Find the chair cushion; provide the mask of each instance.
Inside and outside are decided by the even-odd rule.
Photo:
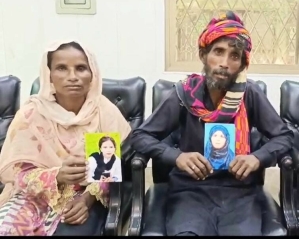
[[[142,236],[166,236],[165,219],[166,221],[166,198],[168,187],[167,183],[157,183],[150,187],[146,194],[145,201],[145,206],[143,222],[143,229],[141,233]],[[258,197],[259,202],[260,200],[262,211],[262,231],[263,235],[268,236],[283,236],[287,235],[287,231],[284,225],[280,207],[278,205],[269,193],[263,190]]]
[[[285,225],[282,213],[282,209],[280,207],[270,194],[265,189],[260,193],[259,198],[261,204],[263,221],[262,219],[262,232],[264,236],[285,236],[287,235],[287,231]]]
[[[166,221],[166,198],[168,187],[167,183],[158,183],[151,186],[148,190],[145,197],[144,208],[144,213],[142,230],[141,235],[144,236],[166,236],[165,219]]]

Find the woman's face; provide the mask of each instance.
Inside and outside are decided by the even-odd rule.
[[[107,141],[103,143],[102,144],[101,148],[100,149],[103,154],[104,158],[110,159],[113,155],[115,152],[115,147],[113,143],[109,140],[110,141]]]
[[[221,131],[217,131],[212,135],[211,140],[212,146],[216,149],[220,149],[224,147],[226,142],[226,139],[224,135]]]
[[[66,98],[81,98],[86,96],[90,88],[92,78],[92,74],[89,65],[88,60],[86,56],[83,52],[72,47],[68,47],[64,49],[57,51],[52,54],[52,59],[50,68],[50,77],[56,91],[56,96]]]

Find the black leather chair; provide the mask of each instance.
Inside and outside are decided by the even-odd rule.
[[[20,105],[20,86],[21,82],[19,78],[15,77],[16,76],[8,75],[10,76],[6,76],[0,77],[0,153],[6,137],[7,131],[16,113],[19,109]],[[0,185],[0,194],[5,186],[1,182]]]
[[[134,176],[134,171],[131,170],[131,161],[134,155],[129,143],[125,141],[122,146],[121,150],[122,154],[123,172],[123,183],[113,183],[110,187],[110,199],[109,210],[104,231],[103,234],[108,235],[122,235],[126,229],[125,227],[130,217],[132,200],[132,173]],[[142,124],[144,120],[146,84],[145,80],[139,77],[134,78],[121,80],[107,79],[103,79],[103,93],[110,101],[116,105],[130,124],[133,130]],[[36,94],[39,90],[39,79],[37,78],[33,83],[30,94]]]
[[[147,191],[144,199],[140,196],[140,204],[134,203],[135,208],[135,212],[131,217],[131,222],[129,230],[129,235],[156,236],[166,236],[166,231],[165,227],[166,201],[168,175],[172,167],[167,167],[159,160],[152,160],[152,172],[154,184]],[[271,195],[264,190],[259,197],[263,210],[263,222],[262,229],[264,235],[286,235],[287,231],[284,225],[283,217],[280,208],[271,196]],[[174,83],[164,80],[160,80],[153,86],[153,110],[158,106],[161,101],[168,93],[174,85]],[[251,134],[251,148],[254,150],[262,146],[268,139],[259,133],[256,128],[253,128]],[[178,147],[179,137],[179,128],[163,140],[173,147]],[[146,167],[147,160],[143,155],[137,154],[134,160],[138,162]],[[256,81],[266,95],[267,92],[267,88],[265,83],[261,81]],[[263,186],[264,180],[264,169],[260,173],[260,182]],[[136,191],[141,191],[142,186],[138,184]],[[141,203],[144,201],[144,205]]]
[[[295,138],[294,143],[293,151],[291,155],[292,159],[292,162],[281,166],[281,191],[280,200],[285,216],[286,220],[286,224],[290,235],[299,235],[299,222],[298,218],[299,206],[299,192],[298,188],[299,182],[299,152],[299,111],[298,107],[299,101],[299,82],[291,81],[287,80],[282,83],[280,90],[281,91],[280,106],[280,115],[283,120],[294,133]]]
[[[17,77],[10,75],[6,76],[0,77],[0,153],[4,142],[8,128],[20,106],[20,87],[21,81]]]

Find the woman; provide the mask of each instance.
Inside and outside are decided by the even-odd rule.
[[[101,182],[92,183],[85,187],[78,185],[85,180],[88,167],[84,158],[84,132],[120,132],[123,141],[128,135],[131,129],[115,105],[102,95],[102,81],[95,57],[84,47],[76,42],[69,41],[52,44],[45,53],[42,60],[40,79],[40,90],[38,94],[30,97],[29,99],[16,115],[9,129],[0,157],[0,179],[5,185],[4,191],[0,196],[0,235],[76,235],[98,235],[102,229],[105,221],[108,198],[108,184]]]
[[[121,160],[115,155],[116,147],[116,143],[113,137],[105,136],[100,139],[98,144],[100,152],[96,152],[91,154],[88,159],[89,163],[88,182],[94,181],[95,180],[99,180],[105,182],[122,182]]]
[[[209,138],[205,148],[205,152],[204,155],[210,162],[214,170],[224,170],[228,169],[230,163],[234,158],[234,154],[232,150],[230,148],[230,136],[229,132],[227,128],[221,125],[216,125],[211,128],[211,129],[209,133]]]

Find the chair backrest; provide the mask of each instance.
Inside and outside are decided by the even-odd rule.
[[[298,108],[299,102],[299,82],[292,81],[288,80],[286,80],[281,84],[280,91],[281,94],[280,99],[280,116],[282,119],[287,125],[289,129],[293,131],[294,135],[294,147],[298,152],[299,148],[299,112]],[[297,181],[298,181],[296,172],[295,174],[294,172],[293,187],[297,189]]]
[[[16,76],[8,75],[10,76],[6,76],[0,77],[0,152],[7,133],[8,128],[20,106],[20,86],[21,82],[19,78],[15,77]]]
[[[154,84],[152,94],[153,94],[152,103],[152,110],[153,112],[163,99],[168,95],[175,83],[165,80],[160,79]],[[152,169],[153,181],[154,183],[167,182],[169,173],[172,169],[172,167],[167,165],[163,164],[163,162],[159,160],[153,160],[152,165]],[[265,137],[254,127],[253,127],[251,132],[250,141],[252,151],[257,149],[261,147],[266,141]],[[177,129],[162,141],[173,147],[177,148],[179,147],[180,133],[180,129]],[[255,81],[266,95],[267,93],[267,85],[262,81]],[[260,182],[263,183],[263,177]]]
[[[105,96],[113,103],[117,106],[123,115],[130,124],[132,129],[139,127],[143,123],[144,119],[145,107],[145,103],[146,83],[144,79],[140,77],[136,77],[134,78],[120,80],[112,79],[103,79],[103,95]],[[130,180],[131,176],[131,167],[130,163],[124,165],[124,176],[125,180]],[[40,87],[39,78],[37,78],[32,85],[31,91],[30,95],[38,93]]]
[[[299,102],[299,82],[291,81],[287,80],[282,83],[280,90],[281,94],[280,99],[280,115],[283,121],[287,124],[288,128],[292,130],[294,133],[295,138],[294,141],[294,146],[298,151],[299,149],[299,112],[298,108]]]

